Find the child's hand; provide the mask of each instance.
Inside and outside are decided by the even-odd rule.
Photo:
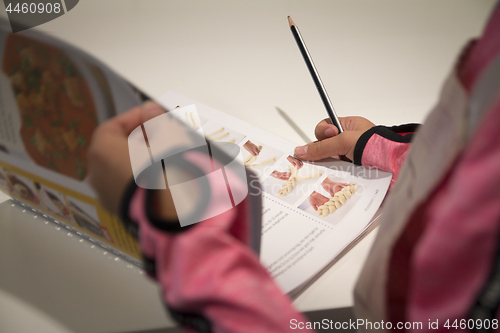
[[[91,185],[97,193],[100,203],[109,211],[116,214],[118,213],[121,200],[126,187],[133,177],[129,154],[128,139],[129,134],[138,126],[144,122],[165,112],[159,105],[148,101],[144,105],[135,107],[125,113],[112,118],[103,123],[94,131],[87,157],[89,169],[89,181]]]
[[[323,120],[315,127],[315,134],[318,141],[301,146],[295,148],[295,156],[303,160],[318,160],[330,157],[338,157],[342,155],[346,156],[352,160],[355,146],[360,136],[369,129],[376,125],[363,117],[341,117],[339,120],[345,132],[338,134],[337,126],[332,125],[330,119]]]

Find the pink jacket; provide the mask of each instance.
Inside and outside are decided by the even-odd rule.
[[[456,72],[465,92],[470,100],[469,109],[480,107],[486,110],[480,120],[469,119],[468,124],[477,126],[465,146],[443,176],[434,183],[434,189],[410,214],[404,227],[388,250],[389,254],[388,264],[383,271],[387,276],[382,287],[386,319],[393,323],[422,322],[424,327],[409,329],[421,332],[430,331],[429,322],[437,323],[439,332],[451,329],[476,329],[488,319],[491,328],[499,328],[497,316],[500,299],[498,289],[500,265],[499,237],[500,229],[500,140],[499,132],[500,118],[500,9],[498,4],[482,37],[467,47],[457,64]],[[397,180],[406,158],[411,150],[413,134],[397,134],[416,130],[415,126],[394,128],[376,127],[363,134],[356,147],[355,162],[368,166],[376,166],[394,174],[393,182]],[[366,301],[374,296],[367,296],[370,292],[361,287],[357,298],[363,303],[363,315],[369,316],[372,311]],[[433,168],[433,160],[429,159],[424,167]],[[384,316],[381,310],[373,317],[379,319]],[[360,280],[369,281],[371,277],[362,275]],[[490,100],[484,99],[486,95],[493,96]],[[489,80],[479,80],[490,75]]]
[[[255,332],[270,333],[289,332],[292,321],[305,322],[303,316],[294,310],[288,297],[282,293],[265,268],[260,264],[258,256],[252,251],[251,245],[260,244],[252,238],[252,227],[257,226],[260,240],[260,223],[252,224],[252,215],[257,214],[259,221],[261,212],[260,195],[252,194],[234,208],[224,213],[190,226],[181,228],[178,221],[165,221],[157,219],[148,204],[151,191],[139,188],[133,183],[127,191],[123,203],[122,217],[130,231],[138,237],[143,254],[144,263],[146,272],[161,285],[163,299],[172,317],[186,329],[201,332],[227,333],[234,332]],[[207,175],[211,173],[210,163],[204,163],[208,157],[198,152],[186,152],[184,156],[184,161],[201,170]],[[218,205],[217,198],[220,191],[227,191],[226,186],[210,180],[211,194],[208,205],[210,210]],[[248,172],[248,182],[253,179],[252,173]],[[234,176],[231,180],[233,185],[237,182]],[[212,167],[218,163],[214,158]]]

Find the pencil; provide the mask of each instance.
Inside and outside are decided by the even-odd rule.
[[[339,134],[343,132],[343,129],[338,118],[328,95],[317,70],[309,53],[302,37],[297,26],[289,15],[288,19],[291,31],[294,37],[304,59],[311,75],[325,107],[329,117],[334,125],[338,128]]]

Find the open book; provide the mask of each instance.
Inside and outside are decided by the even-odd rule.
[[[111,215],[100,206],[87,180],[88,174],[86,156],[92,132],[102,121],[142,103],[148,97],[93,57],[67,44],[33,30],[20,34],[11,34],[9,25],[4,22],[0,26],[0,57],[2,66],[0,75],[0,189],[10,195],[17,203],[28,206],[49,220],[56,223],[131,262],[140,265],[140,249],[134,238],[128,234],[118,217]],[[374,169],[368,169],[337,160],[303,164],[300,169],[293,167],[293,151],[295,144],[174,92],[168,92],[157,101],[168,110],[174,110],[180,120],[197,131],[201,129],[208,143],[220,146],[231,143],[241,147],[242,162],[259,176],[263,199],[262,220],[261,261],[285,292],[295,297],[303,290],[327,267],[344,253],[366,232],[376,219],[376,213],[389,187],[391,174]]]

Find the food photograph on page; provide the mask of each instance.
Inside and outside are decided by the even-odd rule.
[[[105,236],[101,229],[101,226],[96,208],[94,206],[69,196],[66,196],[66,198],[71,215],[74,220],[79,227],[93,234],[102,238],[105,238]]]
[[[262,184],[264,191],[289,204],[294,205],[305,195],[311,191],[317,181],[323,176],[324,172],[322,169],[308,163],[305,163],[290,155],[289,155],[274,166],[269,176],[264,180]]]
[[[65,51],[51,45],[17,34],[8,34],[3,49],[2,76],[9,79],[18,112],[10,111],[17,114],[10,116],[18,119],[19,135],[23,143],[24,153],[35,163],[40,166],[81,181],[87,176],[86,156],[92,133],[98,124],[98,118],[96,106],[88,83],[86,79],[87,75],[83,73],[83,64],[78,65]]]
[[[203,133],[206,139],[210,144],[214,144],[220,148],[224,147],[231,143],[238,144],[242,141],[245,135],[238,132],[226,126],[220,124],[216,122],[210,120],[202,124]],[[205,117],[200,116],[200,120]]]
[[[42,185],[36,182],[35,183],[42,205],[49,211],[49,213],[65,220],[72,222],[70,211],[67,203],[65,199],[63,194],[45,185]]]
[[[242,147],[241,151],[243,152],[243,162],[245,167],[255,172],[260,178],[264,177],[269,174],[278,160],[281,159],[284,153],[271,147],[267,144],[265,144],[257,140],[246,137],[243,141]]]
[[[29,179],[14,172],[7,170],[6,169],[4,173],[11,186],[12,190],[11,194],[15,197],[24,200],[26,200],[31,203],[36,205],[40,205],[40,199],[38,198],[34,183]]]
[[[332,174],[328,174],[327,177],[318,182],[314,185],[314,189],[308,196],[306,200],[299,205],[300,209],[316,217],[334,225],[338,223],[348,214],[350,210],[354,208],[359,198],[364,191],[364,186],[355,183],[345,178],[342,178]]]
[[[0,189],[2,189],[7,192],[13,191],[12,190],[12,186],[9,181],[7,177],[4,172],[3,168],[0,167]]]
[[[204,126],[209,120],[206,118],[199,115],[196,109],[195,105],[189,105],[184,107],[176,106],[173,110],[169,111],[169,115],[170,115],[177,119],[199,133],[202,134],[201,130]]]

